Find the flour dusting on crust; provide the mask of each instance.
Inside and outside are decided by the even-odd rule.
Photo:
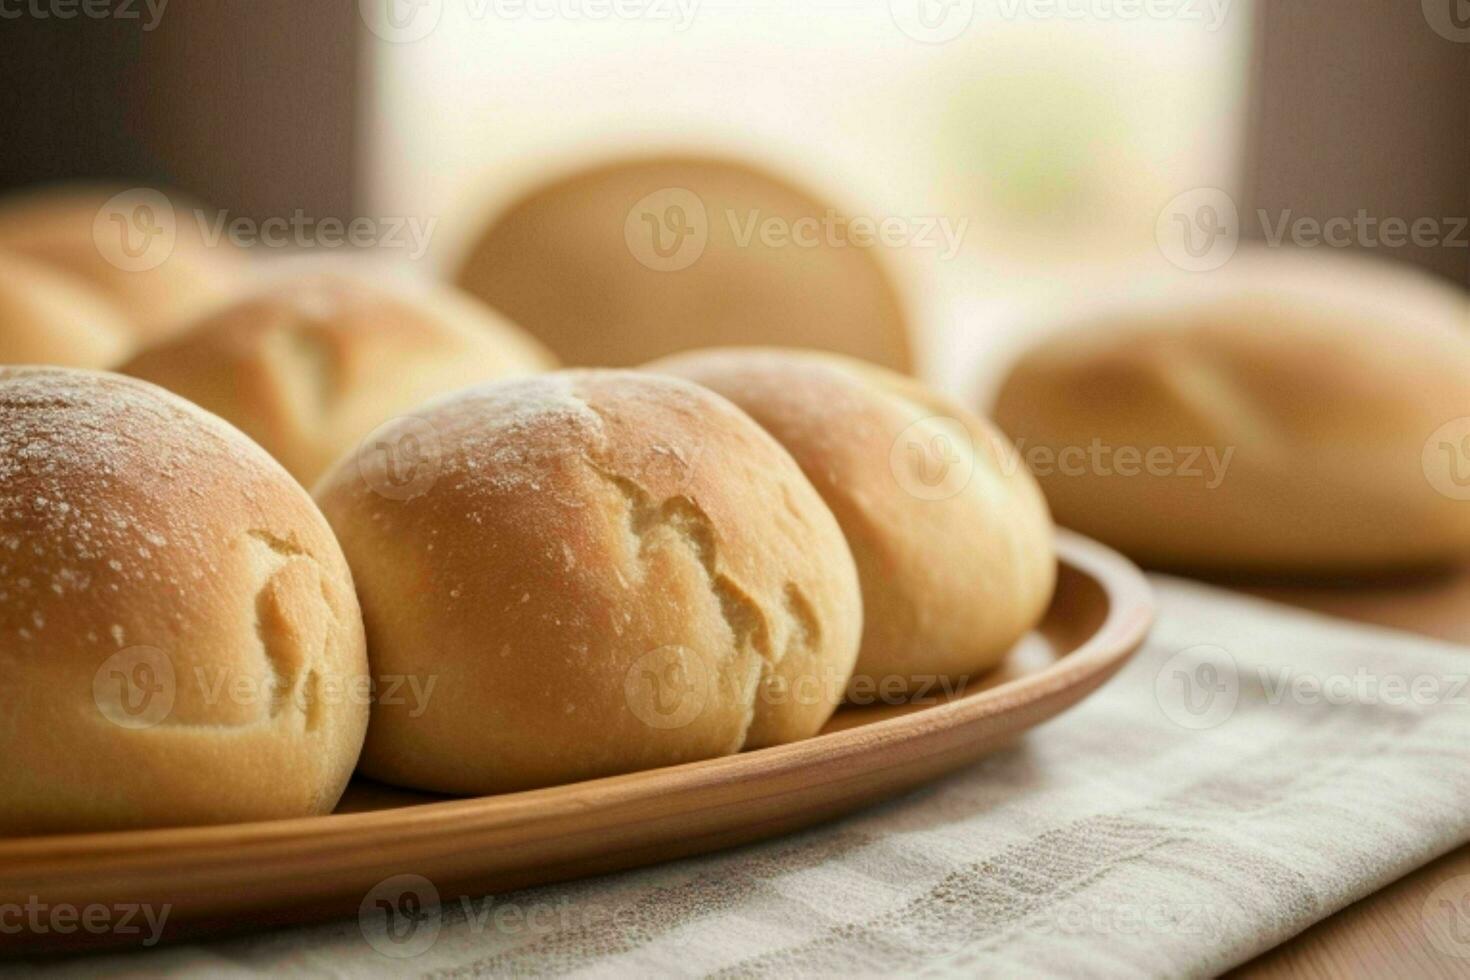
[[[212,557],[221,553],[220,529],[212,522],[211,499],[230,493],[232,509],[270,496],[264,482],[276,465],[225,424],[152,386],[110,375],[54,369],[0,368],[0,641],[36,639],[50,624],[41,609],[68,597],[103,590],[117,594],[137,585],[178,593],[220,572]],[[121,627],[96,631],[96,642],[124,643]]]

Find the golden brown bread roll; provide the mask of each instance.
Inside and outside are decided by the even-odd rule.
[[[551,357],[540,345],[481,304],[444,287],[385,286],[339,275],[314,274],[273,284],[218,311],[180,335],[140,353],[119,370],[160,385],[231,421],[264,447],[308,487],[339,457],[352,449],[378,425],[432,397],[487,380],[534,373],[553,367]]]
[[[1470,419],[1470,302],[1463,291],[1387,264],[1340,257],[1245,254],[1220,273],[1158,301],[1104,312],[1025,353],[1002,385],[994,415],[1036,471],[1059,523],[1089,534],[1155,566],[1217,572],[1346,574],[1438,563],[1470,555],[1470,502],[1453,494],[1455,456],[1467,477],[1470,467],[1470,420],[1459,431],[1455,421]]]
[[[738,162],[670,157],[621,161],[585,170],[534,190],[504,211],[469,251],[457,281],[545,341],[565,363],[580,366],[629,366],[682,350],[717,345],[778,343],[841,352],[908,373],[913,366],[909,334],[898,294],[871,246],[865,248],[830,207],[778,178]],[[766,245],[754,222],[769,221],[812,245]]]
[[[238,283],[243,266],[240,250],[223,234],[213,241],[206,232],[213,218],[184,196],[147,189],[77,185],[56,187],[14,195],[0,203],[0,246],[84,279],[109,299],[126,319],[138,343],[146,343],[167,335],[228,297]]]
[[[7,690],[0,742],[0,835],[246,821],[330,812],[350,778],[364,734],[370,697],[362,624],[348,568],[328,526],[307,494],[258,447],[228,425],[160,389],[121,376],[62,369],[0,368],[0,662]]]
[[[696,760],[812,736],[831,715],[851,674],[861,631],[861,599],[852,557],[833,517],[788,455],[749,418],[720,397],[681,380],[619,371],[563,372],[480,386],[431,405],[384,431],[380,449],[341,461],[316,492],[350,560],[364,610],[374,672],[438,678],[424,711],[409,704],[376,703],[361,768],[375,779],[459,794],[517,790]]]
[[[839,356],[780,349],[728,349],[694,352],[654,362],[648,369],[675,374],[710,388],[746,411],[789,451],[833,511],[854,553],[864,597],[864,637],[851,696],[858,700],[893,690],[932,689],[937,676],[954,681],[989,669],[1045,612],[1055,581],[1053,534],[1046,504],[1034,480],[989,424],[910,379]]]
[[[124,319],[86,283],[44,265],[0,251],[0,364],[50,365],[89,368],[112,367],[128,354],[132,342]]]

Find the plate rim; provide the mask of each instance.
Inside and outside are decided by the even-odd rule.
[[[449,824],[459,835],[502,830],[530,820],[547,820],[650,798],[649,784],[655,784],[660,797],[808,768],[871,752],[875,743],[907,741],[934,730],[958,727],[1026,706],[1100,676],[1099,684],[1129,660],[1142,644],[1156,617],[1153,592],[1142,572],[1119,553],[1077,533],[1057,529],[1057,561],[1083,573],[1103,590],[1108,602],[1105,618],[1082,644],[1043,669],[947,703],[794,742],[743,753],[515,793],[444,800],[375,810],[219,825],[185,826],[0,839],[0,886],[25,876],[27,866],[44,866],[51,884],[108,871],[125,872],[132,863],[150,863],[165,848],[172,862],[184,861],[191,852],[209,851],[216,867],[253,860],[253,852],[261,847],[314,845],[318,856],[335,841],[359,849],[367,832],[387,835],[395,843],[441,835]],[[220,848],[239,849],[230,861],[217,861]]]

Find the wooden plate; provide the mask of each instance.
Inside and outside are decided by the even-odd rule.
[[[331,816],[249,824],[31,838],[0,842],[0,906],[86,907],[90,905],[169,907],[164,940],[355,915],[370,890],[388,877],[409,873],[428,877],[441,896],[478,895],[660,862],[783,834],[888,798],[970,763],[1083,699],[1116,672],[1143,640],[1152,621],[1152,597],[1145,579],[1125,559],[1087,539],[1064,533],[1058,542],[1061,565],[1057,593],[1043,623],[1010,654],[1004,665],[960,694],[936,696],[930,705],[846,708],[814,739],[730,757],[534,791],[474,799],[438,798],[357,782]],[[10,953],[139,944],[149,931],[75,930],[5,935],[0,948]]]

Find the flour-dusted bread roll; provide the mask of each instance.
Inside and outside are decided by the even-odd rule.
[[[1059,523],[1092,535],[1151,565],[1212,572],[1343,574],[1435,564],[1470,554],[1470,294],[1388,263],[1332,257],[1245,254],[1222,271],[1157,300],[1098,313],[1025,354],[1003,382],[994,415],[1036,471]]]
[[[121,361],[130,350],[131,340],[126,324],[116,310],[83,281],[30,260],[0,251],[0,364],[50,365],[87,368],[111,367]]]
[[[332,810],[353,770],[365,731],[370,697],[362,622],[347,565],[326,523],[308,495],[258,447],[224,423],[160,389],[120,376],[63,369],[0,368],[0,670],[6,679],[0,737],[0,835],[233,822],[321,814]]]
[[[814,736],[838,704],[857,657],[862,603],[852,557],[834,518],[789,456],[745,414],[709,391],[676,379],[618,371],[567,372],[479,386],[422,409],[384,433],[382,452],[342,461],[316,491],[353,567],[367,625],[374,675],[434,678],[432,696],[375,703],[362,771],[388,782],[437,791],[483,793],[518,790],[697,760]]]
[[[89,282],[121,312],[138,343],[145,343],[174,332],[191,319],[228,298],[237,285],[243,270],[242,254],[219,224],[217,214],[180,195],[147,188],[66,185],[13,195],[0,202],[0,247],[55,267]]]
[[[932,691],[941,677],[948,688],[993,666],[1045,612],[1055,581],[1053,531],[1046,504],[1035,482],[999,433],[983,420],[907,378],[842,357],[795,350],[730,349],[688,353],[653,363],[648,369],[679,375],[712,389],[746,411],[790,452],[834,513],[852,549],[858,568],[864,603],[864,637],[851,695],[856,701],[900,691]]]
[[[430,398],[482,381],[541,372],[553,364],[544,348],[489,309],[447,287],[376,284],[335,274],[314,274],[275,283],[217,311],[178,336],[146,350],[121,367],[122,372],[161,385],[232,422],[257,441],[308,487],[340,456],[352,450],[379,425]]]
[[[621,161],[582,171],[540,187],[509,206],[469,250],[458,281],[546,342],[566,363],[577,366],[629,366],[678,351],[715,345],[779,343],[842,352],[907,373],[913,366],[909,332],[899,296],[870,242],[872,229],[853,230],[830,206],[778,178],[736,161],[669,157]]]

